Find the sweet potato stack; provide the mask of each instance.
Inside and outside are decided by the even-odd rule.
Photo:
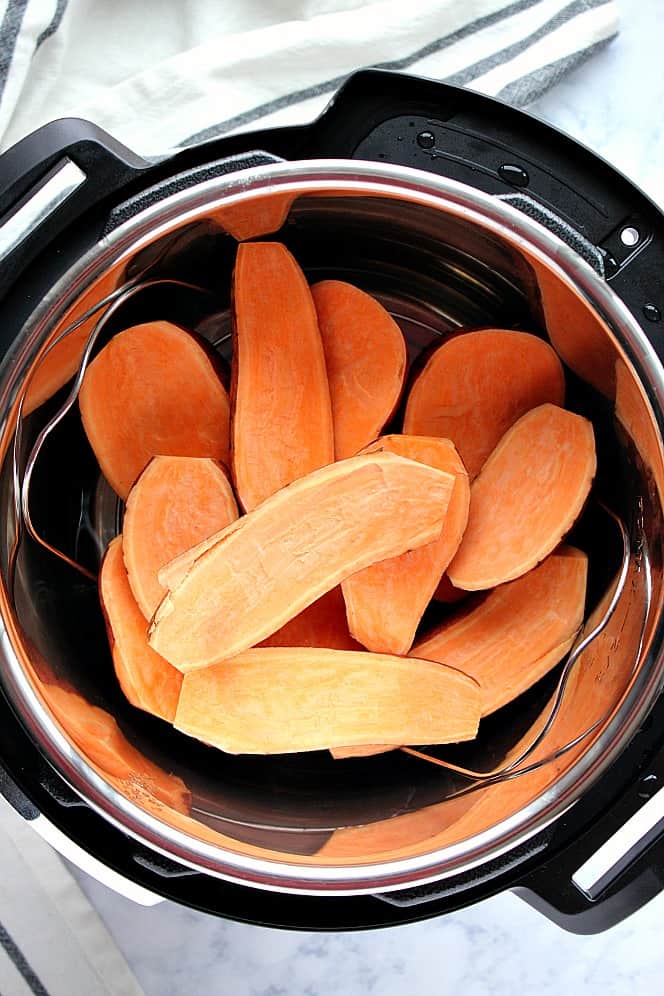
[[[310,286],[289,250],[277,242],[242,242],[238,248],[233,287],[234,331],[230,397],[218,361],[196,335],[163,321],[119,332],[89,366],[79,397],[83,424],[102,471],[126,504],[123,534],[111,543],[102,564],[99,587],[118,681],[130,702],[209,744],[231,753],[282,753],[329,748],[337,759],[382,752],[396,746],[453,743],[476,737],[480,719],[523,693],[564,657],[583,622],[588,559],[582,551],[561,543],[584,506],[596,470],[591,423],[564,408],[564,375],[556,354],[544,340],[524,332],[496,329],[465,331],[443,340],[412,379],[398,420],[407,374],[406,345],[398,325],[374,297],[337,279]],[[449,604],[439,627],[421,634],[421,619],[433,598]]]

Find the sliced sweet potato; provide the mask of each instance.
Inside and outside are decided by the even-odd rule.
[[[170,455],[207,457],[229,463],[229,397],[219,375],[218,367],[207,346],[193,334],[165,321],[158,321],[132,327],[116,335],[93,360],[86,372],[79,396],[80,409],[84,428],[105,477],[120,497],[126,498],[131,487],[154,455]]]
[[[332,406],[336,460],[354,455],[378,436],[395,411],[403,388],[407,367],[406,345],[399,326],[381,304],[370,295],[349,283],[337,280],[326,280],[313,285],[311,289],[323,344]]]
[[[529,571],[555,548],[579,515],[589,492],[596,469],[596,456],[592,424],[584,418],[551,404],[545,404],[527,413],[505,434],[472,485],[469,520],[460,547],[448,569],[449,578],[455,587],[467,590],[486,589],[516,578]]]
[[[230,660],[185,675],[174,724],[179,730],[230,753],[284,753],[381,742],[414,743],[455,742],[475,737],[479,721],[480,705],[480,686],[462,672],[433,663],[370,653],[307,648],[262,648],[247,651]]]
[[[238,518],[238,510],[230,482],[222,466],[209,458],[158,456],[152,459],[131,490],[127,501],[123,527],[122,548],[131,590],[144,616],[149,620],[166,593],[158,579],[159,569],[202,540],[224,528]]]
[[[263,640],[351,574],[376,562],[428,543],[440,533],[455,481],[453,476],[389,453],[375,453],[350,458],[320,469],[283,489],[218,535],[216,543],[208,542],[174,591],[170,591],[157,610],[150,629],[150,642],[154,649],[184,671],[205,666],[238,653]]]
[[[348,628],[345,605],[341,589],[338,585],[309,606],[261,643],[259,646],[274,647],[313,647],[343,650],[361,650],[365,649],[351,636]]]
[[[350,632],[367,649],[381,653],[404,654],[411,648],[417,627],[443,573],[459,547],[468,518],[470,491],[467,474],[453,444],[447,439],[420,436],[390,435],[380,439],[366,448],[365,452],[388,451],[454,475],[455,483],[441,535],[430,543],[395,558],[374,564],[348,578],[342,585]]]
[[[332,414],[323,347],[311,293],[303,273],[284,245],[267,242],[247,243],[239,245],[233,279],[234,331],[233,360],[232,466],[238,499],[245,510],[250,511],[282,487],[333,461],[334,445]]]
[[[503,435],[525,412],[547,402],[562,406],[564,398],[564,374],[557,355],[548,343],[528,333],[507,330],[485,329],[453,336],[433,351],[411,387],[404,417],[403,432],[409,434],[446,437],[453,441],[472,481]]]
[[[144,756],[126,740],[114,718],[106,711],[93,705],[72,689],[56,684],[42,684],[41,690],[42,695],[59,723],[88,760],[99,767],[104,774],[119,780],[118,787],[128,796],[153,796],[168,807],[187,815],[191,807],[191,795],[183,781],[176,775],[166,772]]]
[[[121,537],[116,537],[109,545],[103,560],[99,577],[100,598],[107,622],[107,629],[117,678],[127,699],[135,706],[170,722],[174,717],[183,676],[147,644],[147,623],[132,594],[123,558]]]
[[[458,668],[476,679],[482,688],[482,715],[488,715],[518,696],[537,681],[565,655],[583,621],[587,573],[587,556],[575,547],[563,546],[524,576],[500,586],[486,596],[479,604],[461,609],[458,615],[446,621],[413,648],[413,656],[445,663]]]

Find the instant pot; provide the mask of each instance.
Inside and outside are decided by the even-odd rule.
[[[662,523],[664,384],[664,216],[634,185],[581,145],[525,113],[463,89],[388,72],[366,71],[349,78],[320,118],[311,125],[241,134],[177,152],[156,164],[141,159],[90,123],[67,119],[48,124],[0,157],[0,336],[4,359],[0,375],[0,789],[19,814],[68,858],[122,893],[148,905],[164,898],[224,917],[271,926],[326,930],[378,927],[438,916],[510,888],[567,930],[590,934],[615,924],[660,891],[664,879],[664,763]],[[422,749],[434,762],[399,751],[336,762],[325,752],[263,757],[229,756],[198,743],[127,703],[115,678],[95,581],[102,550],[121,525],[123,508],[105,483],[83,434],[75,399],[85,361],[117,330],[140,321],[166,318],[201,332],[227,359],[230,354],[230,279],[237,241],[261,236],[285,242],[313,281],[331,276],[350,280],[382,300],[404,331],[412,364],[439,337],[462,327],[522,328],[549,339],[566,367],[567,406],[593,420],[600,464],[592,498],[571,536],[591,556],[586,633],[600,628],[570,669],[555,714],[550,713],[559,671],[484,722],[474,745]],[[502,777],[469,778],[449,765],[490,773],[540,731],[536,751]]]

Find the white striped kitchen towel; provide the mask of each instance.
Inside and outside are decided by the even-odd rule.
[[[523,105],[533,100],[560,77],[616,35],[618,18],[615,0],[297,0],[254,0],[250,3],[221,3],[209,0],[0,0],[0,115],[0,142],[3,149],[50,119],[70,115],[87,117],[142,154],[154,155],[213,136],[260,126],[298,123],[313,119],[347,75],[359,67],[378,66],[448,80]]]
[[[0,993],[4,996],[143,996],[143,992],[105,927],[76,882],[54,851],[0,798]]]

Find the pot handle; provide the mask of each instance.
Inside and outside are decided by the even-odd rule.
[[[152,166],[96,126],[84,120],[71,118],[55,121],[35,131],[0,156],[0,261],[3,273],[0,290],[4,290],[45,244],[56,238],[64,229],[105,198],[128,185]]]
[[[662,776],[652,771],[640,778],[628,795],[639,798],[640,806],[622,823],[623,807],[613,810],[590,829],[577,841],[523,878],[513,891],[540,912],[566,930],[580,934],[593,934],[609,929],[636,911],[661,892],[664,886],[664,788],[658,788],[648,799],[648,793],[661,784]]]
[[[560,847],[556,846],[558,828],[550,827],[544,834],[511,853],[507,859],[500,859],[486,872],[480,867],[476,873],[431,884],[376,896],[390,905],[412,908],[415,916],[417,907],[453,901],[455,893],[463,897],[463,888],[481,883],[488,887],[480,899],[507,888],[549,919],[569,932],[586,935],[602,932],[619,923],[661,892],[664,887],[664,786],[664,756],[656,759],[613,806]],[[531,870],[520,872],[524,865]]]

